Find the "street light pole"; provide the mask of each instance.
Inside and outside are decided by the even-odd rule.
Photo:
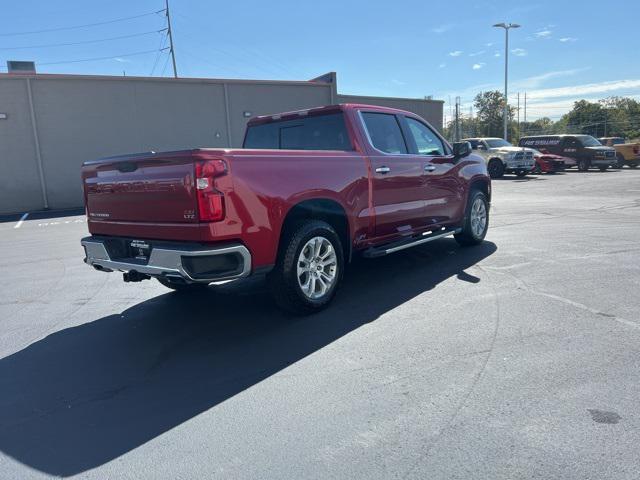
[[[505,29],[505,72],[504,101],[503,122],[503,126],[504,130],[503,135],[504,139],[507,140],[508,134],[508,65],[509,43],[509,29],[514,28],[518,28],[521,26],[519,24],[511,23],[499,23],[492,26]]]

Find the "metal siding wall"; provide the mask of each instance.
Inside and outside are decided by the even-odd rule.
[[[137,136],[134,89],[132,83],[104,80],[87,82],[83,80],[65,79],[35,79],[31,80],[47,191],[50,209],[76,207],[82,204],[82,194],[80,176],[80,167],[83,161],[114,154],[141,151]]]
[[[42,208],[43,202],[37,165],[34,139],[27,93],[27,82],[23,77],[0,82],[0,112],[7,114],[8,118],[0,121],[0,213],[9,213],[20,212]]]

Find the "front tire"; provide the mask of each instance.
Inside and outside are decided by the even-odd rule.
[[[625,164],[625,160],[623,155],[621,153],[617,153],[616,155],[617,159],[617,163],[615,167],[615,168],[620,169],[622,169],[623,168]]]
[[[521,178],[526,176],[529,173],[526,171],[519,171],[516,173],[517,177],[521,177]]]
[[[605,172],[607,169],[607,167],[599,167],[600,172]]]
[[[588,170],[590,166],[590,160],[587,158],[580,158],[577,163],[578,170],[582,172],[588,171]]]
[[[483,242],[487,232],[489,223],[489,203],[485,194],[478,190],[472,190],[469,196],[465,215],[464,224],[460,233],[454,235],[455,240],[462,246],[468,246],[477,245]]]
[[[300,315],[310,314],[321,310],[327,306],[334,297],[344,269],[343,249],[336,231],[328,223],[317,220],[309,220],[297,224],[283,239],[276,266],[267,279],[274,300],[279,307],[289,312]]]
[[[489,174],[492,179],[501,178],[504,174],[505,167],[502,161],[494,158],[489,161],[487,168]]]

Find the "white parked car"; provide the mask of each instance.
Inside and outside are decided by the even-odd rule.
[[[506,173],[513,173],[520,177],[524,176],[533,170],[535,166],[534,149],[515,146],[503,139],[499,138],[486,138],[467,138],[462,140],[470,143],[474,151],[484,157],[487,162],[487,169],[491,178],[500,178]]]

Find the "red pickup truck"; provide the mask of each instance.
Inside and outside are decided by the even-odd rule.
[[[375,258],[453,234],[462,246],[482,243],[488,227],[491,186],[484,160],[473,154],[467,141],[451,145],[423,119],[406,111],[366,105],[343,104],[250,119],[242,149],[198,149],[160,153],[154,152],[106,158],[83,163],[82,176],[90,237],[82,239],[87,263],[99,271],[124,271],[124,281],[138,281],[155,277],[161,284],[176,290],[192,290],[214,283],[267,273],[268,283],[279,306],[295,313],[311,313],[324,307],[331,301],[348,262],[357,254]]]

